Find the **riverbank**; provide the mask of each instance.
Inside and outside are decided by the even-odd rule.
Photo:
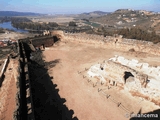
[[[18,29],[12,26],[11,22],[2,22],[4,23],[0,23],[0,28],[6,29],[17,32],[24,33],[28,33],[28,30]]]

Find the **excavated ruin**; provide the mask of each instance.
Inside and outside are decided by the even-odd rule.
[[[88,76],[92,78],[94,78],[95,77],[99,79],[96,81],[103,83],[108,84],[112,86],[123,87],[123,89],[131,93],[132,95],[141,97],[153,102],[158,105],[160,105],[160,87],[159,89],[160,81],[160,73],[159,75],[160,70],[160,66],[155,67],[153,66],[149,66],[149,64],[147,63],[139,63],[138,60],[133,59],[131,60],[125,59],[124,57],[115,55],[115,57],[111,58],[107,61],[102,62],[104,63],[93,65],[88,71]]]
[[[61,40],[63,42],[72,41],[70,42],[78,41],[79,43],[83,43],[97,45],[104,48],[109,48],[124,51],[134,51],[152,54],[160,56],[160,47],[150,42],[134,40],[122,38],[122,36],[115,36],[117,37],[107,36],[91,35],[80,33],[73,33],[75,34],[67,33],[63,33],[63,31],[54,31],[50,32],[46,31],[43,35],[22,39],[19,40],[19,60],[17,73],[19,74],[17,78],[16,108],[14,114],[14,119],[36,119],[41,120],[48,119],[52,119],[57,116],[60,119],[72,119],[76,120],[78,118],[72,118],[73,111],[68,109],[67,106],[64,105],[65,99],[61,98],[58,93],[59,89],[56,89],[56,84],[52,83],[53,76],[49,76],[48,71],[48,66],[53,67],[59,62],[59,60],[51,61],[49,64],[43,61],[42,51],[49,47],[53,46],[56,42]],[[155,67],[151,66],[147,63],[141,63],[137,60],[133,59],[129,60],[121,56],[116,56],[110,59],[98,64],[92,65],[87,72],[89,78],[97,78],[93,81],[99,83],[117,87],[122,89],[133,95],[131,96],[137,96],[148,100],[160,106],[160,87],[159,89],[160,81],[160,66]],[[48,98],[46,102],[44,98]],[[43,111],[43,114],[40,112]]]

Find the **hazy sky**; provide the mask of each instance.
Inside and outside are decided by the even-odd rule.
[[[141,9],[152,11],[156,11],[156,12],[160,11],[160,0],[0,0],[0,11],[16,11],[29,12],[48,13],[65,13],[78,13],[94,11],[99,10],[108,12],[112,12],[118,9],[124,8],[123,9],[127,8],[136,9],[134,10]]]

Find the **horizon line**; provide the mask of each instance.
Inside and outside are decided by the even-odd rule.
[[[96,10],[91,10],[93,11],[89,10],[91,11],[85,11],[87,12],[84,11],[75,13],[71,13],[67,12],[69,13],[63,12],[52,12],[54,13],[48,12],[49,13],[45,12],[47,13],[38,12],[34,11],[36,12],[32,11],[24,11],[12,10],[14,11],[10,10],[0,10],[0,12],[14,12],[25,13],[29,13],[42,14],[67,14],[65,15],[70,14],[78,14],[89,13],[98,11],[103,12],[110,12],[110,13],[114,12],[118,10],[129,10],[142,11],[144,10],[145,11],[159,13],[160,11],[156,11],[143,9],[138,9],[124,8],[120,8],[112,11]]]

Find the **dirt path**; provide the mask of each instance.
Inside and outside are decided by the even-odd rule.
[[[7,68],[5,73],[5,77],[3,83],[1,87],[0,94],[0,98],[4,98],[0,100],[0,104],[1,103],[3,104],[0,106],[4,108],[0,111],[1,112],[0,117],[0,119],[9,120],[11,120],[13,118],[13,114],[16,107],[16,103],[15,99],[16,95],[16,90],[17,92],[15,77],[16,79],[15,73],[14,75],[17,65],[17,61],[13,60],[10,60],[10,61]]]

